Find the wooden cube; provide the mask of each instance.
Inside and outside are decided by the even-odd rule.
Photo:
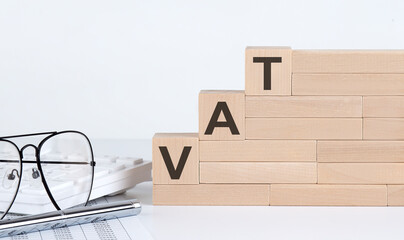
[[[245,140],[245,96],[244,91],[235,91],[213,90],[200,91],[199,98],[199,140]]]
[[[152,173],[153,171],[153,184],[199,184],[199,148],[198,133],[156,133],[153,138],[153,144],[152,148],[153,160],[152,164],[153,166]]]
[[[246,95],[291,95],[291,73],[292,51],[290,47],[247,47],[245,53],[245,91]]]

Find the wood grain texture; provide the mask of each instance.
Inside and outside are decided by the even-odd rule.
[[[287,206],[387,206],[387,189],[386,185],[330,185],[308,184],[272,184],[270,190],[270,205]]]
[[[362,139],[362,118],[246,118],[246,139],[331,139]]]
[[[363,118],[363,139],[367,139],[372,140],[370,139],[378,140],[376,139],[393,140],[404,140],[404,118]]]
[[[317,163],[299,163],[291,162],[285,163],[253,162],[249,163],[245,162],[200,162],[200,182],[203,183],[317,183]]]
[[[404,162],[404,141],[317,141],[317,161],[320,162],[376,162],[385,163]]]
[[[391,206],[404,206],[404,185],[387,185],[388,193],[388,205]]]
[[[292,79],[292,95],[359,95],[363,96],[370,95],[404,95],[404,74],[293,74]]]
[[[199,184],[199,148],[198,133],[156,133],[153,138],[152,151],[152,164],[153,184]],[[191,147],[190,151],[183,170],[180,179],[171,179],[159,147],[166,147],[168,151],[174,167],[177,168],[179,160],[185,146]]]
[[[245,96],[244,91],[232,90],[202,90],[199,95],[199,138],[201,141],[206,140],[245,140]],[[215,127],[212,134],[205,134],[206,130],[211,119],[218,102],[225,102],[236,125],[239,134],[232,134],[232,133],[229,127]],[[223,112],[221,112],[218,119],[219,122],[224,122],[230,120],[225,118]]]
[[[404,117],[404,97],[398,96],[364,96],[363,99],[363,117],[390,117],[397,118]]]
[[[247,47],[245,53],[245,89],[246,95],[291,95],[291,73],[292,51],[290,47]],[[253,57],[282,57],[282,63],[271,63],[271,90],[264,90],[264,63],[253,63]]]
[[[246,96],[246,117],[362,117],[362,97],[358,96],[278,96]]]
[[[156,205],[254,205],[269,206],[269,196],[270,186],[266,185],[236,184],[201,184],[197,185],[153,185],[153,204]]]
[[[247,140],[243,141],[200,141],[200,161],[215,162],[234,162],[238,161],[245,162],[262,162],[271,161],[275,162],[290,161],[294,162],[303,161],[316,161],[316,141],[312,140]]]
[[[404,163],[318,163],[318,183],[321,184],[404,184]]]
[[[404,50],[293,50],[292,72],[294,73],[404,73]]]

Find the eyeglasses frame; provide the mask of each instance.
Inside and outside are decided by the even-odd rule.
[[[91,156],[90,167],[91,165],[91,181],[90,190],[84,206],[88,204],[91,194],[94,181],[94,168],[96,164],[94,160],[93,148],[89,139],[84,133],[78,131],[72,130],[67,130],[65,131],[60,131],[46,132],[27,134],[18,135],[4,136],[0,137],[0,141],[7,142],[13,145],[18,150],[19,154],[19,172],[20,174],[17,187],[11,202],[7,209],[0,218],[0,220],[4,218],[7,214],[11,208],[18,194],[21,182],[23,169],[23,163],[36,163],[38,170],[40,173],[41,180],[47,194],[52,203],[57,210],[61,210],[54,197],[53,196],[44,176],[41,164],[46,162],[41,162],[40,157],[40,153],[43,145],[46,141],[55,136],[66,133],[75,133],[84,136],[88,143],[90,148]],[[50,135],[41,140],[41,142],[36,146],[33,144],[29,144],[25,145],[20,149],[17,144],[7,139],[12,138],[16,138],[36,136],[38,135]],[[23,151],[28,147],[33,147],[35,150],[35,154],[36,160],[23,160]],[[80,162],[58,162],[52,161],[51,164],[84,164]]]

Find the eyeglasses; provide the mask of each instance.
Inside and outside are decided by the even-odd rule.
[[[95,163],[91,143],[86,135],[77,131],[62,131],[60,132],[49,132],[28,134],[0,137],[0,219],[3,219],[10,209],[14,202],[20,189],[23,170],[23,164],[32,167],[31,175],[33,179],[40,179],[47,194],[54,207],[58,210],[81,204],[87,205],[91,194],[94,176],[94,169]],[[27,144],[20,148],[11,139],[35,136],[40,136],[42,135],[46,136],[37,145],[31,144]],[[58,186],[62,180],[70,181],[70,180],[80,179],[80,182],[76,182],[66,191],[62,192],[58,191]],[[24,151],[30,147],[34,150],[33,159],[28,159],[24,158]]]

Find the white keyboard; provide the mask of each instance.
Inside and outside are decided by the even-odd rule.
[[[151,180],[151,173],[152,163],[149,161],[144,161],[140,158],[107,156],[99,157],[96,156],[94,159],[96,163],[94,170],[94,180],[90,200],[98,198],[103,196],[120,194],[133,187],[137,184],[142,182]],[[10,211],[11,213],[30,214],[37,214],[56,210],[47,195],[40,178],[35,179],[31,177],[32,173],[32,168],[37,166],[34,164],[24,163],[20,189]],[[58,202],[58,196],[69,196],[68,192],[74,184],[79,184],[84,180],[79,178],[74,180],[58,179],[47,179],[47,181],[59,182],[52,190],[52,194]],[[3,209],[10,203],[2,201],[0,195],[0,208]],[[69,174],[69,168],[66,168],[66,174]]]

